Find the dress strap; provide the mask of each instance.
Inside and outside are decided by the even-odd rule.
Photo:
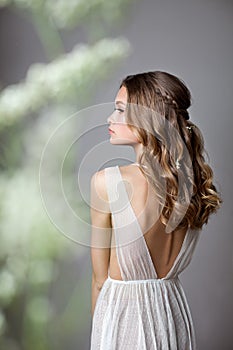
[[[106,185],[107,189],[110,210],[112,215],[112,221],[114,229],[118,233],[119,243],[124,244],[131,242],[141,236],[141,233],[139,228],[139,224],[136,217],[133,212],[125,186],[124,181],[122,177],[118,166],[113,167],[109,167],[105,168]]]
[[[112,214],[115,215],[120,212],[124,211],[129,205],[128,197],[127,194],[123,180],[121,177],[117,166],[109,167],[105,168],[105,177],[108,196],[110,209]]]

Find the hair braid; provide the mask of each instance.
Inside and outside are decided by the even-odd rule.
[[[140,162],[146,164],[148,171],[144,173],[152,183],[158,196],[159,202],[163,208],[161,215],[161,222],[166,225],[172,212],[173,207],[178,216],[182,208],[182,203],[176,203],[176,197],[178,190],[177,174],[183,178],[184,188],[181,190],[185,199],[189,194],[189,189],[184,186],[189,185],[189,179],[193,185],[193,189],[189,206],[183,218],[176,229],[189,225],[192,229],[200,229],[205,224],[207,224],[210,214],[215,213],[223,201],[213,182],[213,173],[211,168],[206,162],[203,153],[206,152],[204,148],[204,140],[202,135],[200,129],[189,120],[189,114],[187,110],[191,104],[191,96],[190,92],[186,86],[180,79],[173,75],[165,72],[155,71],[131,75],[122,80],[120,87],[125,86],[127,90],[128,102],[136,105],[148,107],[151,112],[145,113],[127,113],[127,120],[129,125],[136,134],[139,141],[143,146],[143,151],[141,155]],[[161,175],[158,171],[157,162],[159,163],[162,173],[162,179],[166,180],[167,189],[166,193],[165,204],[163,188],[161,184]],[[189,158],[191,158],[191,165],[185,161],[185,149],[188,149]],[[178,134],[170,134],[170,130],[177,130]],[[193,170],[194,176],[189,176],[191,170]],[[168,124],[168,128],[163,126]],[[167,141],[166,145],[162,141]],[[169,123],[165,123],[167,119]],[[167,146],[175,146],[168,148]]]

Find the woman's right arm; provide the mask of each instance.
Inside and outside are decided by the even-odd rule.
[[[96,303],[99,294],[103,284],[106,279],[107,279],[108,275],[109,262],[110,258],[111,236],[112,231],[111,224],[111,214],[109,208],[108,198],[106,186],[105,181],[105,174],[103,169],[93,175],[91,181],[91,222],[92,226],[91,247],[92,273],[92,316],[93,316]]]

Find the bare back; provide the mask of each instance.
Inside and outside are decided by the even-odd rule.
[[[143,233],[155,269],[157,273],[158,278],[162,278],[166,276],[172,267],[176,258],[180,251],[188,228],[177,230],[169,234],[165,233],[165,226],[161,221],[158,214],[158,201],[155,195],[152,187],[141,170],[137,163],[119,167],[131,205]],[[122,279],[116,253],[114,231],[113,232],[112,237],[109,270],[109,275],[114,279],[122,280]]]

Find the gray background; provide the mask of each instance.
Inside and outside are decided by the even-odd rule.
[[[216,0],[191,1],[179,0],[147,0],[133,4],[131,13],[126,24],[120,27],[112,33],[112,37],[123,35],[127,37],[131,43],[133,50],[131,55],[114,75],[111,81],[103,85],[96,94],[93,104],[115,101],[114,100],[120,81],[125,75],[152,70],[165,70],[178,76],[186,82],[193,96],[193,104],[190,110],[191,120],[201,128],[205,141],[205,146],[210,158],[210,164],[214,172],[214,182],[222,194],[224,202],[218,213],[210,218],[208,225],[204,228],[191,264],[180,276],[189,302],[195,326],[199,350],[225,350],[233,348],[233,305],[232,301],[233,291],[232,259],[233,259],[231,219],[233,213],[231,200],[233,196],[231,183],[232,175],[232,112],[233,54],[232,50],[233,6],[232,1]],[[4,85],[15,83],[24,77],[29,65],[44,59],[40,44],[35,38],[32,27],[25,19],[3,10],[1,14],[0,28],[1,56],[1,80]],[[135,161],[131,148],[109,145],[109,155],[114,154],[115,158],[123,156]],[[80,31],[66,37],[65,42],[67,50],[71,49],[76,41],[85,41]],[[89,271],[91,280],[91,267]]]
[[[165,70],[178,76],[186,82],[193,96],[193,103],[190,109],[191,120],[201,128],[205,141],[205,146],[210,159],[210,164],[214,172],[214,182],[222,194],[224,202],[217,215],[211,216],[207,226],[203,228],[202,234],[190,265],[180,276],[191,310],[196,330],[198,349],[203,350],[228,350],[233,349],[233,233],[231,220],[233,212],[232,200],[233,196],[231,181],[233,173],[232,164],[232,131],[233,122],[232,113],[233,55],[232,43],[233,31],[233,2],[213,0],[195,1],[176,0],[172,1],[158,1],[146,0],[134,6],[132,17],[124,33],[133,46],[133,53],[123,68],[116,76],[116,80],[107,86],[96,101],[112,101],[120,80],[126,75],[151,70]],[[128,157],[134,160],[131,148]],[[119,145],[120,154],[124,153]]]

